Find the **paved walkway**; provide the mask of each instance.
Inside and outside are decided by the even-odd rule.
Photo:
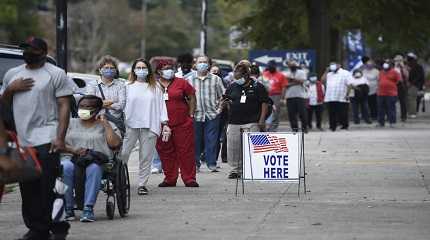
[[[73,222],[70,236],[70,240],[115,239],[232,239],[236,240],[255,239],[417,239],[426,240],[430,238],[430,148],[429,144],[430,128],[429,119],[424,118],[394,129],[378,129],[367,126],[352,126],[350,131],[330,132],[310,132],[306,137],[306,152],[309,194],[298,200],[296,184],[287,184],[247,183],[245,196],[234,197],[235,180],[227,180],[229,166],[223,165],[220,173],[210,173],[204,170],[197,176],[201,187],[196,189],[184,188],[181,182],[177,188],[161,189],[155,186],[162,181],[162,175],[152,175],[149,183],[150,195],[142,197],[136,195],[136,157],[130,162],[132,171],[133,193],[130,215],[123,219],[117,217],[113,221],[107,220],[104,211],[105,196],[100,195],[96,211],[97,222],[89,224]],[[20,214],[20,204],[18,193],[7,194],[0,208],[0,240],[14,239],[25,231]]]

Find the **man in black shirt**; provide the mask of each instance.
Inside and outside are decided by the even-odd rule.
[[[268,112],[268,103],[270,102],[267,91],[263,85],[250,77],[250,67],[246,64],[239,64],[234,71],[234,81],[227,90],[224,101],[229,103],[229,123],[227,131],[227,156],[229,165],[233,168],[229,174],[229,178],[236,178],[241,175],[242,160],[241,139],[241,132],[242,130],[254,132],[265,131],[265,119]]]
[[[425,76],[423,68],[417,61],[417,56],[413,53],[407,53],[407,59],[408,65],[410,69],[409,71],[408,88],[408,102],[409,104],[407,109],[410,117],[415,118],[419,108],[419,104],[421,100],[421,96],[418,96],[418,92],[422,91],[424,83]]]

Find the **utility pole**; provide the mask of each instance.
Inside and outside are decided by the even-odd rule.
[[[207,55],[207,0],[201,0],[201,23],[200,42],[200,53],[206,55]]]
[[[67,0],[57,0],[56,3],[56,58],[58,66],[62,68],[67,72],[67,57],[68,53],[67,44]]]
[[[142,26],[143,32],[141,41],[140,46],[140,54],[142,58],[145,58],[146,56],[146,21],[147,9],[147,5],[146,0],[142,0],[142,5],[141,9],[142,13],[141,12],[142,22]]]

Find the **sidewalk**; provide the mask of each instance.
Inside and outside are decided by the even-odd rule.
[[[429,116],[425,116],[393,129],[377,129],[372,126],[352,126],[350,131],[326,132],[311,132],[305,136],[309,193],[299,200],[297,196],[297,185],[291,184],[245,183],[246,195],[234,197],[235,181],[227,179],[229,167],[223,163],[220,173],[211,173],[204,169],[197,177],[201,187],[192,189],[183,187],[182,181],[177,188],[158,188],[157,184],[162,181],[162,175],[152,175],[149,184],[150,192],[148,196],[137,196],[136,156],[129,162],[132,173],[132,204],[129,217],[123,219],[116,217],[113,221],[107,220],[104,209],[105,196],[99,196],[96,212],[97,222],[89,224],[73,222],[70,236],[70,240],[121,239],[125,240],[140,239],[232,239],[236,240],[249,239],[393,239],[429,239],[430,233],[430,150],[429,146],[430,132]],[[19,192],[5,195],[4,203],[0,204],[0,240],[15,239],[26,231],[21,218]],[[283,130],[288,130],[283,123]]]

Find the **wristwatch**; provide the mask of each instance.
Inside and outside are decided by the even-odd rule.
[[[8,156],[10,152],[10,148],[8,147],[0,147],[0,156]]]

